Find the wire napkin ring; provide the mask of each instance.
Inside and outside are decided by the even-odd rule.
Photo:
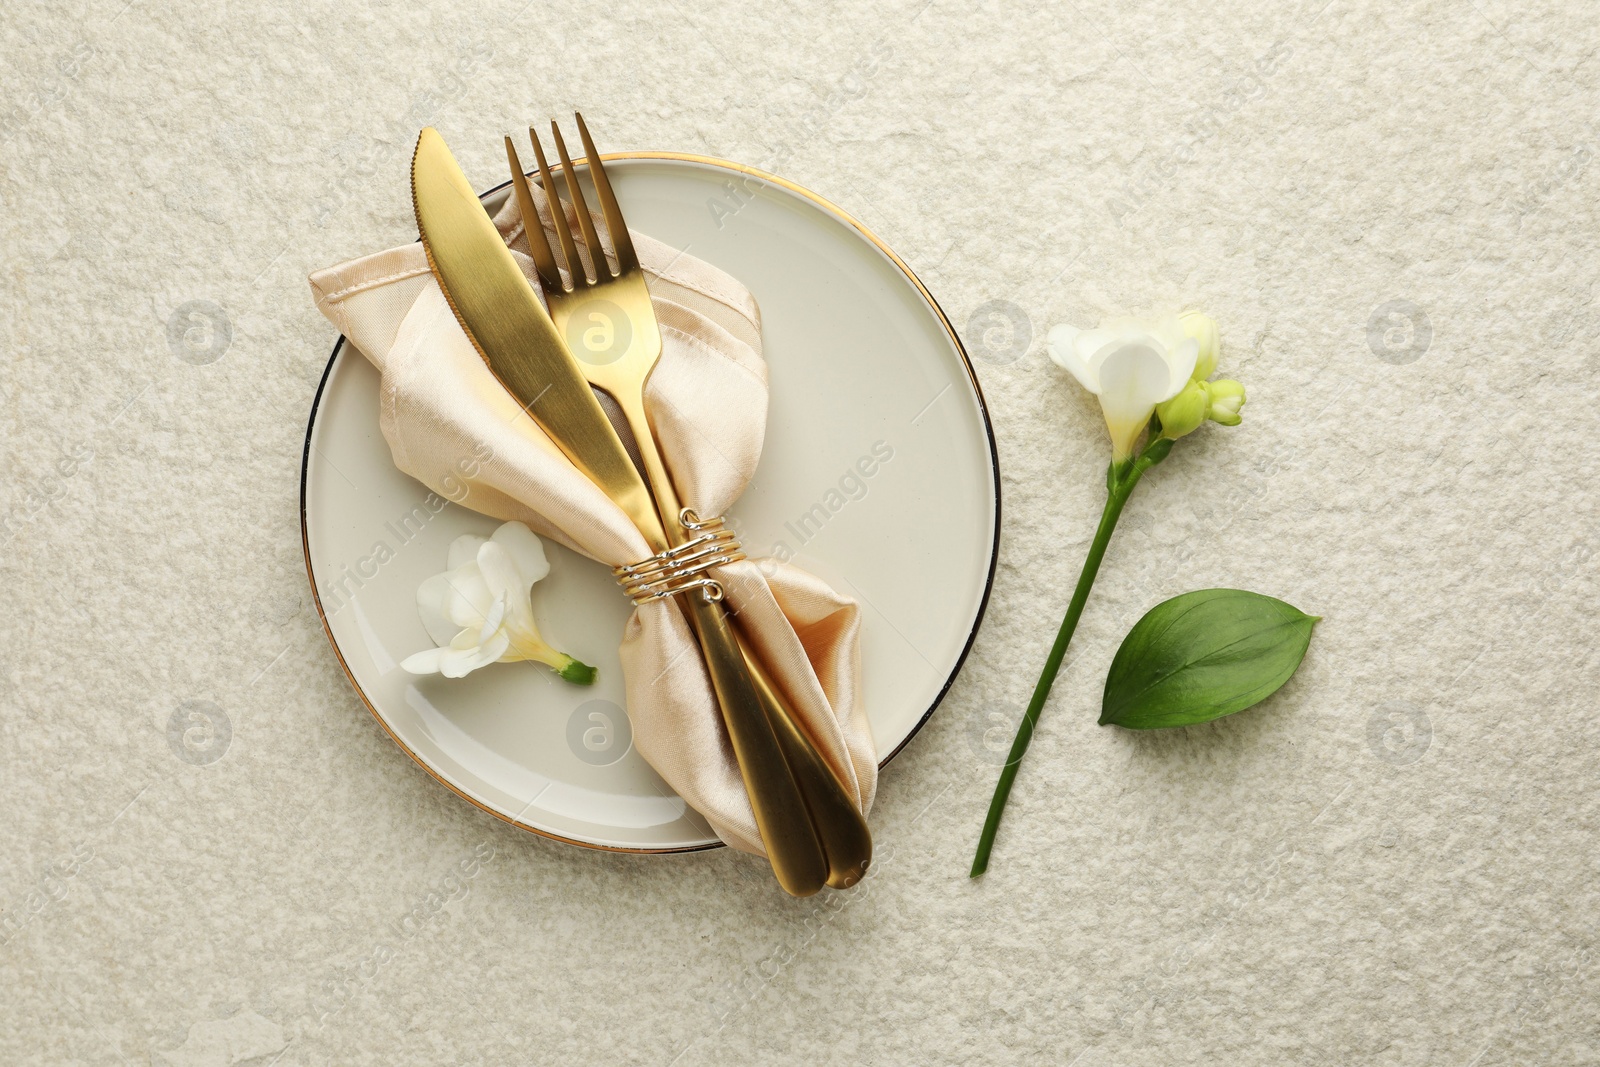
[[[679,514],[679,523],[691,535],[682,544],[667,549],[638,563],[616,567],[613,571],[619,584],[635,605],[699,589],[703,598],[711,602],[720,601],[725,594],[722,585],[706,573],[712,568],[747,558],[735,535],[725,527],[722,516],[702,519],[690,508],[683,508]]]

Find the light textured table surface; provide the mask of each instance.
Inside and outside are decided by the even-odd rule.
[[[1600,24],[1580,3],[1110,3],[843,6],[455,4],[7,0],[0,26],[0,335],[4,337],[0,857],[0,1062],[20,1064],[1018,1064],[1589,1064],[1600,1062],[1594,615],[1597,215]],[[534,838],[466,805],[412,764],[363,709],[322,636],[302,563],[296,499],[305,420],[335,333],[311,306],[306,272],[412,235],[405,166],[419,126],[444,128],[470,174],[500,173],[500,133],[577,106],[613,150],[669,148],[768,166],[844,205],[904,255],[964,331],[992,410],[1003,472],[1005,526],[994,596],[968,665],[928,727],[886,771],[874,819],[882,862],[853,894],[790,901],[750,858],[727,851],[664,859],[605,856]],[[1139,486],[1018,784],[988,877],[965,876],[999,763],[985,733],[1014,720],[1048,647],[1101,504],[1106,444],[1096,409],[1041,348],[1050,324],[1193,306],[1221,321],[1224,371],[1249,385],[1243,428],[1204,431]],[[1119,636],[1157,599],[1213,584],[1253,587],[1325,617],[1297,678],[1263,707],[1206,727],[1143,736],[1095,726],[1099,689]],[[196,712],[214,725],[186,747],[181,732]]]

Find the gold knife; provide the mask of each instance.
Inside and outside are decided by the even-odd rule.
[[[617,434],[479,200],[436,130],[423,129],[413,160],[412,183],[414,207],[428,261],[459,323],[494,373],[577,468],[624,508],[655,552],[668,545],[645,484]],[[699,633],[707,667],[762,838],[780,886],[794,896],[816,893],[828,879],[828,866],[799,789],[766,714],[721,604],[688,594],[678,598]]]

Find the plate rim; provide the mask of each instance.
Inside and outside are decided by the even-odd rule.
[[[997,568],[1002,525],[1002,496],[997,444],[985,396],[962,340],[937,300],[905,261],[862,222],[830,200],[795,182],[748,165],[699,154],[661,151],[600,153],[600,161],[633,160],[686,162],[728,170],[779,186],[816,204],[861,235],[905,275],[935,315],[953,345],[974,395],[988,448],[994,515],[994,526],[983,590],[969,633],[949,673],[926,710],[898,744],[878,761],[880,770],[888,765],[923,729],[944,700],[971,651],[986,614]],[[384,732],[419,768],[452,793],[502,822],[540,837],[594,851],[640,855],[686,854],[728,847],[721,841],[679,847],[655,848],[608,845],[572,838],[532,826],[494,809],[446,779],[400,738],[379,712],[353,674],[332,632],[317,589],[311,556],[307,502],[312,439],[328,381],[348,339],[341,333],[335,342],[316,389],[307,422],[300,474],[300,520],[303,557],[312,600],[325,636],[352,689]],[[512,183],[508,180],[478,195],[481,201],[497,195]],[[573,161],[574,169],[589,165],[586,156]]]

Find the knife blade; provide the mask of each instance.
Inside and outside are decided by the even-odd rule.
[[[430,127],[421,131],[412,165],[413,205],[427,258],[455,316],[491,370],[568,458],[631,516],[655,551],[668,544],[647,486],[553,324],[441,136]],[[679,597],[700,636],[709,673],[769,859],[781,886],[793,895],[809,895],[820,889],[828,877],[827,863],[795,780],[721,606],[692,595]]]
[[[551,319],[524,278],[511,253],[441,137],[431,127],[422,130],[413,160],[412,185],[414,209],[428,260],[459,323],[490,368],[571,461],[621,505],[650,499],[648,490],[584,377],[572,364]],[[659,523],[654,530],[640,530],[652,545],[666,545]],[[624,506],[625,513],[633,516],[646,510]]]

